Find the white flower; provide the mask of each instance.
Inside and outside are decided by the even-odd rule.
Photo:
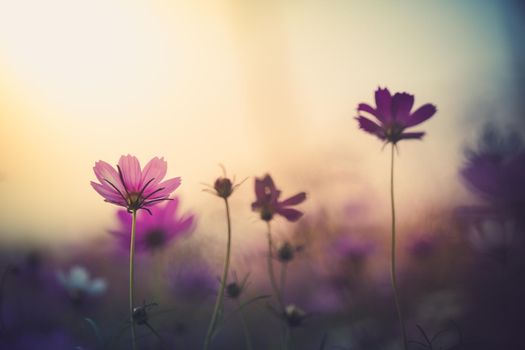
[[[63,271],[57,271],[57,278],[61,285],[73,296],[83,295],[94,296],[102,295],[107,289],[107,284],[105,280],[101,278],[90,279],[89,273],[87,269],[81,266],[73,266],[66,275]]]

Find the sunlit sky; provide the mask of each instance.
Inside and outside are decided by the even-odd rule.
[[[354,118],[358,102],[373,102],[373,92],[379,84],[395,91],[407,91],[416,94],[416,105],[431,102],[438,106],[438,114],[419,128],[428,132],[424,142],[405,142],[400,148],[397,171],[397,193],[401,217],[412,215],[420,208],[457,200],[463,190],[456,176],[464,143],[472,139],[478,126],[489,117],[483,104],[498,100],[502,90],[512,74],[504,23],[497,1],[212,1],[50,0],[46,1],[0,0],[0,191],[0,233],[3,239],[46,241],[58,238],[75,240],[103,234],[114,222],[115,209],[94,192],[88,182],[95,178],[91,168],[99,158],[115,165],[121,154],[136,154],[144,165],[152,156],[164,156],[168,163],[168,176],[182,176],[183,184],[177,192],[182,198],[184,207],[200,214],[199,230],[211,236],[223,228],[213,224],[221,218],[221,202],[201,191],[203,182],[211,183],[221,172],[218,162],[239,178],[270,172],[286,195],[305,190],[310,194],[304,209],[312,212],[320,206],[339,208],[347,202],[366,202],[378,217],[387,212],[388,152],[381,150],[381,142],[358,130]],[[242,229],[261,229],[248,207],[253,195],[251,178],[234,198],[235,223]]]

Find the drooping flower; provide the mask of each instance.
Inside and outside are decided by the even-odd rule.
[[[196,217],[192,214],[178,215],[179,197],[174,197],[171,201],[162,205],[155,206],[150,209],[152,215],[148,215],[142,211],[137,214],[136,233],[136,251],[142,253],[148,252],[152,253],[161,250],[174,240],[190,233]],[[129,247],[131,231],[132,219],[126,210],[120,210],[116,213],[120,223],[120,229],[111,232],[117,239],[120,246],[126,251]]]
[[[107,289],[107,283],[105,279],[99,278],[90,279],[88,270],[81,266],[73,266],[67,274],[62,271],[57,271],[57,279],[58,281],[66,291],[73,302],[82,302],[85,297],[89,297],[98,296],[104,293]]]
[[[365,112],[375,117],[376,122],[360,115],[356,119],[359,123],[359,127],[365,131],[376,136],[387,143],[391,143],[395,144],[399,141],[405,139],[420,139],[424,136],[425,132],[406,132],[405,130],[422,123],[433,116],[436,112],[436,107],[431,104],[425,104],[411,113],[414,102],[414,96],[404,92],[400,93],[396,93],[392,96],[387,88],[378,88],[375,93],[376,109],[365,103],[358,104],[357,112]]]
[[[124,207],[130,212],[143,209],[149,212],[152,206],[166,200],[170,200],[169,196],[180,185],[181,181],[180,177],[173,178],[163,181],[167,171],[167,163],[161,158],[155,157],[142,169],[137,158],[130,155],[120,157],[116,170],[110,165],[103,161],[98,161],[93,168],[96,176],[100,183],[91,182],[92,187],[108,202],[116,205]]]
[[[278,201],[282,191],[277,189],[270,175],[266,174],[262,179],[256,178],[255,181],[255,187],[256,201],[252,203],[252,210],[259,212],[262,220],[267,221],[271,221],[275,214],[278,214],[293,222],[297,220],[304,214],[300,211],[289,207],[302,203],[306,198],[306,193],[304,192],[299,193],[283,201]]]

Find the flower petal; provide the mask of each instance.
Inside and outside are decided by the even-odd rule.
[[[383,140],[385,139],[384,132],[381,126],[378,125],[372,121],[364,117],[360,116],[355,119],[359,121],[359,127],[365,131],[372,134],[377,136],[378,137]]]
[[[289,208],[279,208],[276,212],[284,217],[289,221],[294,222],[296,221],[303,216],[302,212],[295,209]]]
[[[167,172],[167,162],[162,158],[155,157],[149,161],[146,165],[142,171],[141,185],[141,189],[146,183],[152,179],[154,180],[148,185],[153,187],[157,184],[161,182],[165,176]]]
[[[91,181],[90,183],[95,190],[97,192],[108,201],[122,203],[125,205],[125,201],[119,193],[108,185],[104,186],[95,182]]]
[[[378,88],[375,93],[375,96],[377,112],[381,116],[380,121],[387,121],[392,119],[391,112],[391,106],[392,98],[390,93],[387,88],[382,89]]]
[[[360,112],[366,112],[372,115],[382,122],[383,120],[382,116],[378,112],[378,111],[369,105],[365,103],[361,103],[360,105],[359,103],[357,110]]]
[[[121,156],[118,164],[122,172],[122,176],[124,180],[124,183],[129,193],[130,192],[140,192],[141,180],[142,180],[140,164],[137,158],[128,154],[127,156]]]
[[[303,202],[306,198],[306,194],[305,192],[301,192],[301,193],[295,195],[287,199],[280,203],[279,204],[279,205],[284,206],[297,205]]]
[[[147,201],[154,200],[152,199],[159,198],[165,198],[169,197],[169,195],[179,187],[181,183],[181,179],[180,177],[176,177],[176,178],[169,179],[161,183],[160,183],[155,187],[159,188],[163,188],[162,190],[156,193],[150,198],[149,197]]]
[[[109,186],[108,181],[112,183],[117,189],[123,193],[125,193],[124,188],[121,182],[117,171],[109,164],[103,161],[98,161],[93,168],[96,176],[100,183],[100,184]]]
[[[405,132],[404,134],[403,132],[399,138],[399,140],[406,139],[422,139],[422,138],[425,134],[425,132]]]
[[[435,106],[431,104],[425,104],[419,108],[408,118],[406,123],[406,127],[409,127],[414,126],[421,123],[425,121],[431,117],[435,114],[437,110]]]
[[[413,106],[414,102],[414,96],[407,93],[395,93],[392,99],[392,113],[393,119],[403,124],[407,121],[410,115],[410,112]]]

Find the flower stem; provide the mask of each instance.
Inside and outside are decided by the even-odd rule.
[[[268,229],[267,233],[268,237],[268,271],[271,285],[280,307],[280,311],[284,313],[285,308],[281,295],[277,286],[273,264],[272,244],[271,227],[270,223],[271,222],[267,221],[267,225]]]
[[[239,309],[239,315],[243,329],[244,334],[246,343],[246,349],[248,350],[252,350],[253,348],[251,341],[251,337],[250,334],[242,308],[241,304],[239,300],[237,300],[238,305]]]
[[[130,280],[129,289],[129,300],[130,318],[131,326],[132,348],[133,350],[137,350],[136,340],[136,336],[135,323],[133,318],[134,300],[134,262],[135,244],[136,222],[136,210],[133,210],[132,213],[131,241],[130,242],[130,255],[129,282]]]
[[[285,296],[285,289],[286,279],[287,269],[288,263],[286,262],[282,262],[284,263],[281,263],[280,282],[280,289],[281,297],[284,304]]]
[[[394,152],[396,144],[392,143],[391,154],[391,181],[390,185],[391,193],[391,207],[392,225],[391,248],[391,280],[394,296],[395,303],[399,321],[401,327],[403,339],[403,345],[405,350],[409,349],[408,348],[408,342],[404,320],[399,300],[397,284],[396,271],[396,218],[394,196],[394,162],[395,156]]]
[[[227,282],[230,259],[231,245],[231,222],[229,204],[227,198],[224,198],[225,204],[227,224],[227,244],[226,255],[223,274],[218,295],[216,301],[210,324],[208,328],[204,343],[204,349],[208,350],[219,318],[219,314],[222,310],[225,289]]]

